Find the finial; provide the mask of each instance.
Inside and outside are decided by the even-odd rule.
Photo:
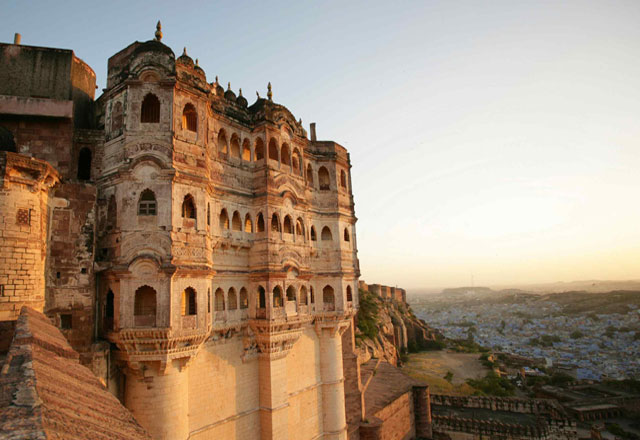
[[[258,91],[256,91],[257,99],[260,99],[260,96]]]
[[[199,66],[199,60],[200,59],[196,58],[195,63],[196,66]]]
[[[228,82],[228,89],[226,89],[230,91],[231,89],[230,82]]]
[[[219,82],[218,81],[218,77],[216,74],[215,79],[215,83],[217,86]]]
[[[300,117],[298,122],[300,126],[301,124],[302,126],[302,120]]]
[[[187,56],[187,50],[185,46],[183,49],[183,54],[181,55],[186,56]]]
[[[239,97],[243,96],[242,95],[242,90],[243,89],[239,88]]]
[[[270,101],[272,101],[272,96],[273,96],[271,83],[269,81],[268,85],[268,89],[267,96]]]
[[[161,40],[163,36],[161,29],[161,24],[160,19],[157,23],[156,27],[155,38],[156,41],[161,41]]]

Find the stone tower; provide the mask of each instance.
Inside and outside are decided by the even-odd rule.
[[[250,106],[244,96],[207,79],[204,70],[185,51],[177,60],[172,50],[163,44],[159,24],[154,41],[136,42],[109,58],[107,88],[98,102],[104,107],[104,145],[99,154],[97,239],[96,260],[99,334],[113,343],[118,369],[111,368],[107,382],[156,439],[231,438],[292,439],[305,438],[346,439],[342,333],[351,326],[357,306],[358,265],[349,155],[344,148],[333,142],[316,140],[314,126],[311,138],[287,108],[274,102],[270,83],[266,99],[260,98]]]

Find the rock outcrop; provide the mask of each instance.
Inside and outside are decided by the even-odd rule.
[[[358,351],[359,363],[364,363],[373,357],[385,359],[388,363],[397,366],[401,364],[401,354],[427,348],[443,337],[438,331],[429,327],[426,323],[415,316],[409,305],[404,302],[391,298],[383,298],[376,293],[360,288],[359,295],[360,310],[356,316],[357,327],[356,332],[356,339]]]

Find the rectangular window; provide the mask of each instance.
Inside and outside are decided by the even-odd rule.
[[[60,328],[63,329],[72,329],[72,315],[70,314],[60,314]]]
[[[156,202],[154,201],[141,201],[139,205],[139,215],[156,215]]]

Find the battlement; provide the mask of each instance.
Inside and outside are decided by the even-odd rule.
[[[394,287],[377,284],[367,284],[365,281],[361,280],[359,282],[359,288],[370,292],[374,293],[383,299],[388,300],[395,300],[402,303],[406,303],[406,290],[398,287]]]

